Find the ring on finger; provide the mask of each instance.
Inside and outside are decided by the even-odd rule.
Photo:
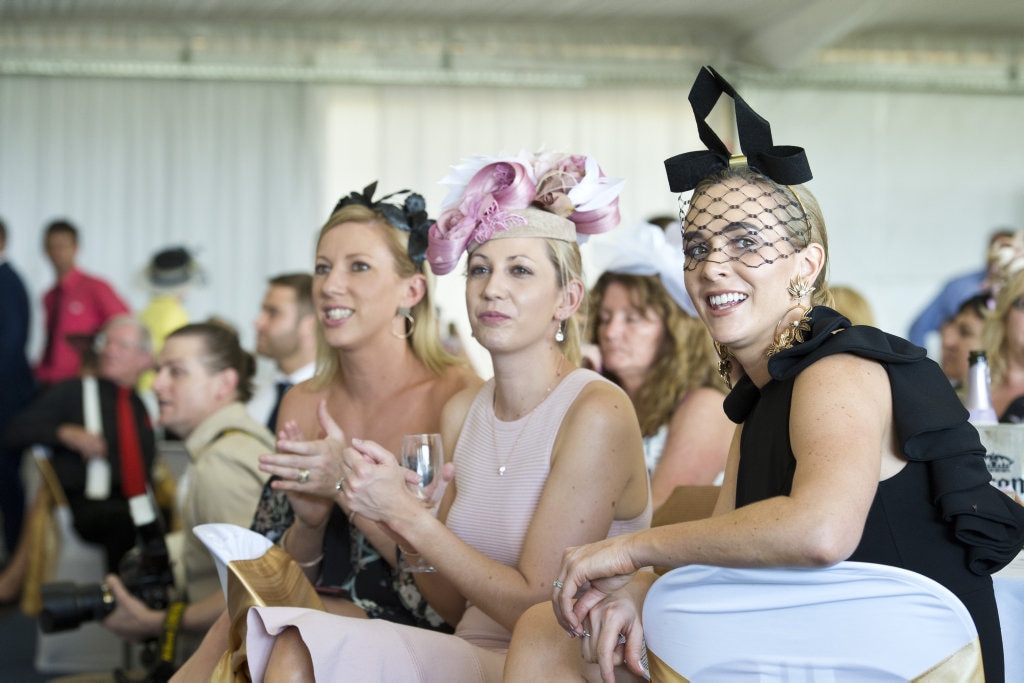
[[[582,637],[585,638],[589,638],[591,637],[591,633],[588,631],[584,630],[582,634]]]
[[[310,475],[310,471],[305,468],[299,468],[298,473],[297,481],[301,484],[308,482]]]
[[[555,579],[552,584],[555,589],[559,589],[559,590],[563,588],[564,584],[561,580]]]
[[[625,634],[620,633],[618,639],[618,645],[622,645],[626,644],[627,639],[625,635]]]
[[[343,484],[345,480],[345,476],[343,476],[337,480],[335,486],[336,491],[341,491],[343,487]]]

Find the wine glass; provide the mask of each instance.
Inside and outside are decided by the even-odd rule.
[[[442,475],[444,460],[441,435],[436,433],[408,434],[403,436],[400,461],[402,466],[415,472],[418,476],[418,482],[411,484],[413,491],[426,507],[435,515],[445,487]],[[408,558],[402,554],[400,567],[415,572],[432,572],[436,570],[420,557]]]

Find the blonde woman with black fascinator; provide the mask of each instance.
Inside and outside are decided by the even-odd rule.
[[[449,178],[453,191],[430,235],[428,258],[435,273],[449,273],[466,253],[466,307],[475,338],[491,355],[494,379],[453,396],[444,409],[440,434],[455,474],[435,517],[409,490],[406,478],[387,445],[353,437],[346,449],[347,431],[327,421],[327,439],[308,448],[340,453],[345,465],[336,500],[344,509],[385,529],[397,539],[400,553],[433,566],[435,572],[415,574],[417,585],[432,607],[456,629],[453,636],[376,620],[358,620],[310,610],[260,607],[249,610],[247,648],[252,680],[420,680],[501,681],[506,648],[515,622],[528,607],[547,598],[563,548],[649,527],[652,512],[638,426],[628,398],[619,388],[589,370],[579,369],[579,337],[573,314],[585,298],[577,235],[608,230],[618,222],[618,181],[604,177],[594,160],[585,156],[524,154],[514,157],[470,160]]]
[[[724,406],[738,426],[717,505],[711,518],[666,525],[566,551],[552,591],[557,623],[545,605],[530,611],[518,624],[505,672],[509,680],[568,680],[582,673],[608,681],[644,675],[643,643],[670,642],[680,610],[673,611],[689,564],[729,567],[825,567],[847,560],[893,566],[919,573],[945,586],[963,602],[977,627],[987,681],[1003,680],[1002,639],[990,574],[1008,563],[1024,546],[1024,508],[990,485],[981,442],[946,377],[920,347],[871,327],[854,325],[827,305],[827,240],[821,212],[804,183],[812,178],[803,148],[774,145],[768,124],[710,66],[701,69],[689,97],[706,150],[679,155],[665,162],[672,191],[691,192],[682,228],[687,290],[722,355],[721,371],[734,385]],[[704,120],[724,93],[735,101],[740,155],[734,156]],[[677,652],[648,647],[648,663],[667,681],[679,675],[669,662]],[[651,567],[681,568],[655,580]],[[813,668],[813,652],[805,660],[786,665]]]
[[[375,199],[376,182],[362,190],[342,197],[321,229],[315,254],[312,294],[317,321],[317,368],[313,378],[295,386],[284,395],[278,418],[277,451],[260,457],[260,469],[272,478],[250,513],[252,528],[279,544],[298,564],[320,592],[325,609],[355,617],[387,620],[445,630],[444,620],[422,599],[409,574],[397,570],[396,542],[373,521],[355,513],[344,501],[337,500],[337,483],[345,470],[339,453],[315,447],[326,434],[324,422],[352,437],[370,440],[398,453],[404,434],[439,432],[443,404],[454,395],[481,382],[465,363],[443,351],[438,333],[430,277],[425,258],[430,221],[422,196],[406,191]],[[206,636],[198,653],[179,670],[175,681],[207,680],[232,641],[244,640],[244,613],[236,621],[225,612]]]

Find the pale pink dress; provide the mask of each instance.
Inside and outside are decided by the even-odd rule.
[[[379,620],[351,619],[306,609],[261,607],[249,610],[247,648],[252,681],[261,681],[274,636],[288,626],[297,626],[312,656],[317,681],[348,680],[412,681],[482,681],[499,679],[511,633],[469,602],[453,636]],[[483,384],[468,412],[454,456],[458,494],[445,523],[454,533],[478,551],[508,566],[517,566],[526,534],[550,470],[550,454],[564,415],[587,383],[605,380],[592,371],[580,369],[569,374],[534,411],[511,423],[497,420],[493,411],[494,380]],[[649,528],[652,513],[650,501],[642,514],[632,520],[614,521],[608,535],[613,536]]]

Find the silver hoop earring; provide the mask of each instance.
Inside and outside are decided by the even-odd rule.
[[[555,340],[558,344],[564,342],[565,338],[565,320],[559,322],[559,326],[556,332],[555,336]]]
[[[396,334],[392,329],[392,333],[395,337],[400,338],[407,339],[411,337],[415,328],[415,319],[411,313],[411,309],[408,307],[402,306],[397,309],[396,315],[404,317],[405,334]]]

